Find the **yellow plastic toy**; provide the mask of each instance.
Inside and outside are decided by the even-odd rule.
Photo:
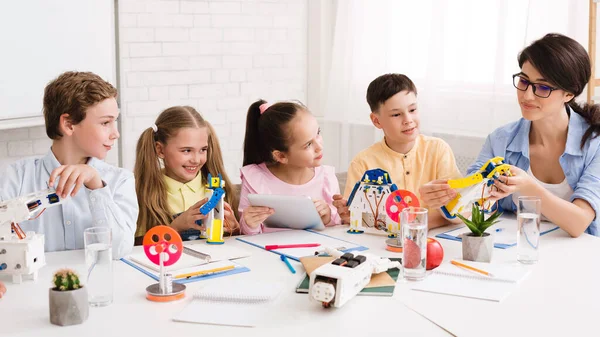
[[[511,176],[510,169],[510,165],[506,164],[503,157],[496,157],[489,160],[475,173],[467,177],[448,181],[449,186],[457,191],[457,196],[446,205],[441,208],[447,218],[455,218],[457,213],[461,212],[465,209],[469,209],[472,203],[477,203],[486,209],[489,209],[491,205],[486,205],[490,194],[491,187],[494,181],[502,175],[507,176]]]
[[[207,244],[223,244],[224,242],[223,238],[224,226],[224,202],[225,192],[224,188],[225,184],[220,174],[216,177],[212,177],[209,173],[206,193],[207,192],[206,196],[210,199],[200,208],[200,212],[208,217],[203,221],[206,226],[207,236]]]

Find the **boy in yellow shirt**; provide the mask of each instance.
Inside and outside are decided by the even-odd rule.
[[[372,81],[367,90],[367,100],[371,110],[370,118],[375,127],[384,131],[384,139],[357,154],[350,164],[348,172],[344,195],[334,195],[334,203],[344,223],[349,223],[350,214],[346,202],[356,182],[360,180],[364,173],[370,169],[380,168],[388,172],[392,180],[398,188],[410,191],[419,197],[421,206],[425,207],[420,196],[422,186],[434,181],[452,179],[462,177],[455,163],[454,155],[449,145],[441,139],[420,134],[419,129],[420,120],[417,104],[417,91],[415,85],[407,76],[400,74],[385,74]],[[429,229],[449,223],[439,210],[430,210],[429,217]],[[456,191],[449,189],[443,192],[454,198]]]

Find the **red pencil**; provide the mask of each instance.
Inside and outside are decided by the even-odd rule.
[[[272,250],[286,248],[296,248],[315,247],[320,246],[320,244],[318,243],[309,243],[307,244],[298,244],[278,245],[267,245],[265,246],[265,250]]]

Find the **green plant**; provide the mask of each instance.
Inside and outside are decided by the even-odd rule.
[[[500,221],[498,219],[502,214],[501,212],[497,211],[486,219],[485,218],[485,213],[484,208],[479,207],[475,202],[472,207],[471,220],[465,218],[461,214],[457,213],[457,215],[465,224],[469,228],[473,234],[473,236],[482,237],[486,229]]]
[[[54,290],[62,291],[66,291],[78,289],[82,287],[78,276],[73,270],[69,269],[62,269],[57,271],[54,275],[53,280]]]

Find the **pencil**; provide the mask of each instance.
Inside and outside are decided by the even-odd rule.
[[[211,274],[218,272],[234,269],[234,266],[226,266],[224,267],[216,268],[208,270],[200,271],[177,275],[174,278],[176,279],[187,278],[204,275]]]
[[[483,274],[490,277],[494,277],[494,275],[486,271],[482,270],[476,268],[459,262],[452,259],[451,264],[476,272]]]

